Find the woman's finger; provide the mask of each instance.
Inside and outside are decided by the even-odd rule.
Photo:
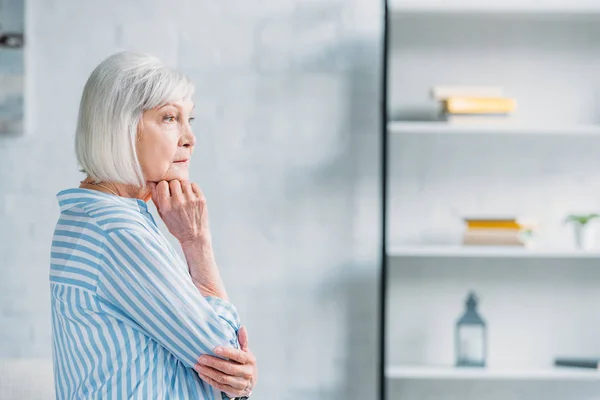
[[[226,385],[221,384],[210,377],[206,375],[202,374],[199,374],[199,377],[204,381],[213,387],[225,393],[228,397],[232,398],[238,396],[242,396],[245,394],[240,391]]]
[[[194,193],[199,196],[203,196],[203,194],[200,188],[196,183],[192,183],[191,185]]]
[[[246,364],[252,362],[252,354],[249,352],[234,348],[230,347],[219,347],[215,349],[215,354],[222,357],[235,361],[242,364]]]
[[[238,331],[238,340],[240,344],[241,350],[246,352],[249,351],[249,346],[248,335],[247,330],[245,326],[242,326]]]
[[[167,181],[163,180],[164,181],[160,181],[157,185],[157,193],[160,199],[167,199],[171,196],[170,191],[169,185]]]
[[[151,187],[151,193],[152,199],[156,207],[159,211],[165,206],[166,201],[169,197],[169,187],[166,181],[161,181],[157,183],[152,182],[150,183]]]
[[[241,364],[235,361],[225,360],[215,357],[204,355],[199,358],[198,366],[200,367],[207,366],[217,370],[225,374],[230,376],[247,377],[251,372],[248,365]]]
[[[223,373],[219,371],[209,367],[204,366],[197,369],[196,372],[200,375],[204,375],[209,377],[220,384],[228,386],[236,390],[241,391],[248,387],[250,384],[249,380],[240,377],[232,376]]]
[[[179,180],[173,180],[169,182],[169,186],[171,193],[171,197],[178,199],[182,199],[183,197],[182,189],[181,184]]]
[[[186,182],[181,182],[181,184],[183,195],[187,200],[192,200],[195,196],[194,192],[193,191],[191,183],[188,181],[184,181]]]

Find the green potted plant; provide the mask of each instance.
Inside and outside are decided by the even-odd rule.
[[[590,222],[596,219],[600,218],[600,214],[594,213],[586,213],[582,214],[571,214],[566,217],[566,222],[573,224],[574,229],[575,243],[577,248],[586,250],[592,248],[595,243],[595,230],[590,228]]]

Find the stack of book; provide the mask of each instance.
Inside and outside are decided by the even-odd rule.
[[[482,217],[480,218],[465,218],[464,220],[466,225],[463,238],[463,245],[500,246],[516,246],[529,247],[532,243],[532,239],[535,228],[535,224],[531,221],[527,221],[521,218],[496,218]]]
[[[554,359],[554,365],[558,367],[588,368],[589,369],[600,369],[600,358],[589,358],[567,357],[559,357]]]
[[[431,89],[431,97],[440,103],[440,116],[441,120],[451,123],[503,122],[510,121],[516,109],[516,103],[515,99],[504,96],[504,88],[497,86],[436,86]]]

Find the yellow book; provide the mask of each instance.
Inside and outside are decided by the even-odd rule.
[[[466,217],[463,219],[467,229],[493,229],[516,230],[535,230],[537,227],[537,221],[531,218],[517,217],[487,217],[484,216],[480,217]]]
[[[505,220],[507,221],[489,221],[482,220],[478,221],[467,221],[467,228],[470,229],[512,229],[517,230],[526,229],[526,226],[515,221]]]
[[[516,110],[516,103],[514,99],[498,97],[451,97],[442,101],[443,113],[454,114],[504,114],[512,112]]]

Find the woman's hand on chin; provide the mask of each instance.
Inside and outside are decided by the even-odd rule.
[[[208,221],[208,212],[206,202],[204,195],[196,183],[191,183],[188,181],[172,180],[168,182],[164,180],[157,183],[150,182],[151,192],[151,196],[154,203],[161,218],[164,222],[170,233],[176,237],[182,245],[191,242],[203,241],[210,243],[210,233]]]

